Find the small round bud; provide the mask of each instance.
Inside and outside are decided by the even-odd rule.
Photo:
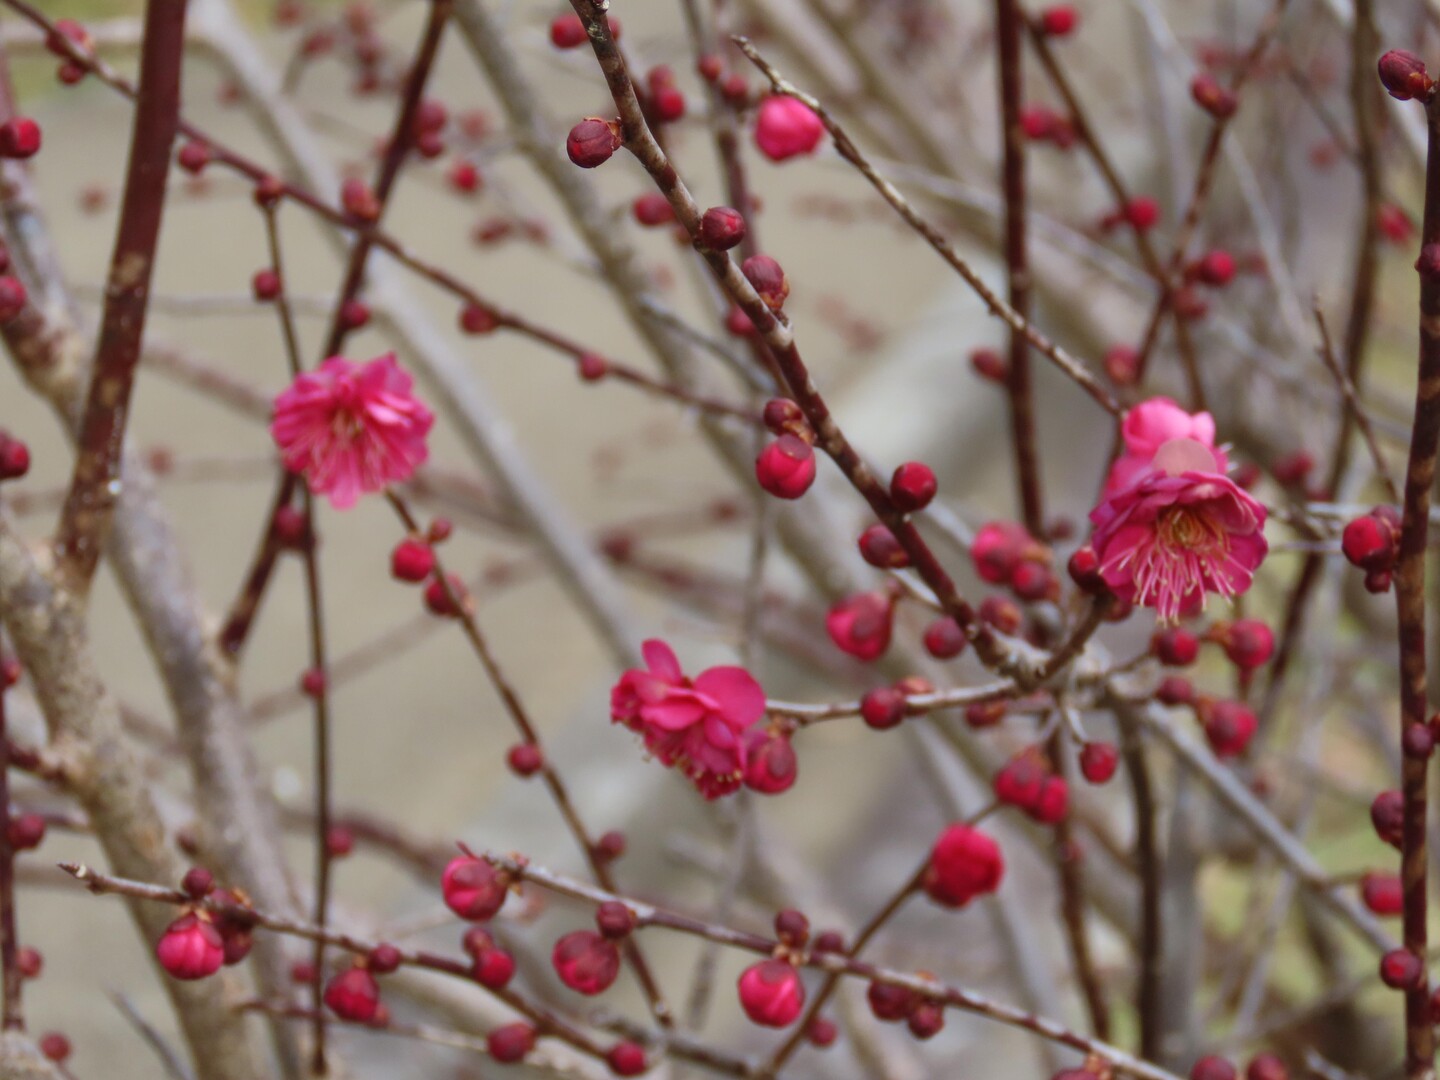
[[[1132,386],[1139,378],[1139,352],[1131,346],[1121,344],[1111,347],[1102,358],[1102,365],[1109,378],[1118,386]]]
[[[352,177],[343,182],[341,190],[341,202],[344,209],[350,217],[360,223],[369,224],[378,220],[381,212],[380,202],[373,189],[364,180]]]
[[[418,583],[427,579],[435,569],[437,561],[434,551],[430,544],[415,538],[404,539],[392,550],[391,561],[391,574],[396,580],[408,583]]]
[[[877,730],[885,730],[899,725],[905,717],[906,705],[904,694],[894,687],[879,687],[868,692],[861,698],[860,709],[861,718],[867,726]]]
[[[1041,11],[1038,21],[1039,29],[1047,36],[1058,37],[1070,35],[1077,27],[1079,20],[1078,14],[1074,7],[1066,4],[1047,8]]]
[[[952,659],[962,654],[968,644],[968,638],[954,618],[947,616],[940,616],[932,621],[924,631],[923,640],[924,647],[929,654],[937,659],[944,660]]]
[[[392,944],[382,942],[372,949],[368,956],[367,963],[369,970],[375,974],[388,974],[398,969],[402,961],[402,955],[400,950]]]
[[[808,432],[809,429],[800,406],[794,401],[784,398],[775,398],[766,402],[763,412],[763,421],[768,430],[778,436],[788,434],[797,435],[802,431]]]
[[[606,901],[597,907],[595,915],[597,928],[604,937],[614,940],[618,940],[627,937],[635,930],[637,923],[636,916],[629,906],[619,901]]]
[[[1235,1066],[1224,1058],[1214,1055],[1208,1055],[1195,1062],[1189,1074],[1190,1080],[1237,1080],[1237,1072]]]
[[[1390,50],[1380,57],[1377,65],[1380,81],[1389,94],[1396,100],[1427,99],[1433,89],[1435,83],[1429,76],[1424,62],[1417,55],[1405,50]]]
[[[777,937],[780,942],[793,948],[803,948],[809,940],[810,926],[807,918],[799,910],[783,909],[775,915],[774,926]]]
[[[280,294],[282,290],[282,280],[280,274],[273,269],[265,268],[256,272],[252,279],[252,288],[255,299],[260,302],[267,302],[275,300]]]
[[[1399,790],[1387,790],[1379,793],[1372,802],[1370,812],[1372,824],[1378,837],[1398,850],[1402,847],[1404,828],[1404,798]]]
[[[41,128],[32,118],[15,116],[0,124],[0,157],[14,159],[28,159],[40,150],[42,139]]]
[[[998,351],[988,348],[981,348],[973,351],[970,355],[971,366],[980,376],[990,381],[1003,384],[1009,379],[1009,364]]]
[[[499,1063],[510,1064],[522,1061],[534,1047],[536,1039],[536,1031],[529,1023],[517,1022],[500,1027],[490,1032],[487,1038],[487,1048],[492,1058]]]
[[[889,1022],[894,1022],[906,1019],[919,1001],[917,995],[911,989],[879,982],[871,982],[867,990],[867,1001],[872,1012],[878,1020]]]
[[[28,812],[10,818],[6,826],[6,835],[11,848],[16,852],[37,849],[43,841],[47,830],[46,819],[38,813]]]
[[[1201,72],[1194,77],[1191,83],[1191,95],[1198,105],[1217,120],[1227,119],[1233,115],[1238,107],[1238,100],[1233,92],[1222,86],[1216,78],[1208,72]]]
[[[1107,783],[1113,776],[1118,766],[1119,756],[1118,750],[1113,744],[1106,742],[1086,742],[1081,749],[1079,757],[1081,771],[1087,781],[1097,785]]]
[[[1402,914],[1404,903],[1403,886],[1399,875],[1376,872],[1369,872],[1364,875],[1360,883],[1361,898],[1366,907],[1376,915],[1387,916],[1396,916]]]
[[[206,868],[197,866],[189,869],[182,880],[182,890],[193,899],[199,900],[209,895],[215,889],[215,881],[212,873]]]
[[[552,952],[552,965],[563,983],[572,990],[590,996],[601,994],[614,983],[620,969],[620,954],[614,942],[591,930],[577,930],[565,935],[558,940]]]
[[[596,118],[586,118],[572,128],[566,142],[567,154],[572,162],[582,168],[595,168],[609,160],[621,144],[618,128],[603,120]]]
[[[882,569],[900,569],[910,565],[910,558],[888,527],[878,523],[866,529],[859,538],[858,545],[861,556],[869,565]]]
[[[1423,983],[1425,976],[1424,962],[1414,953],[1406,949],[1395,949],[1383,954],[1379,967],[1381,979],[1389,988],[1408,991],[1419,988]]]
[[[790,286],[785,274],[779,263],[768,255],[756,255],[745,259],[741,266],[742,272],[765,304],[773,311],[780,310],[789,294]]]
[[[632,1077],[641,1075],[647,1070],[648,1066],[645,1050],[640,1044],[633,1042],[621,1042],[612,1047],[606,1054],[606,1061],[612,1073],[621,1077]]]
[[[825,1048],[833,1045],[837,1038],[839,1033],[837,1025],[832,1021],[823,1017],[815,1017],[806,1028],[805,1035],[806,1040],[816,1047]]]
[[[624,855],[626,848],[626,839],[623,833],[617,830],[612,830],[603,834],[596,842],[595,847],[597,857],[604,863],[612,863]]]
[[[536,774],[544,767],[544,757],[541,748],[533,743],[523,742],[511,747],[507,754],[507,765],[518,777],[527,778]]]
[[[326,849],[331,858],[345,858],[353,852],[355,843],[355,836],[353,830],[343,825],[332,825],[326,833]]]
[[[593,352],[585,352],[580,355],[577,361],[577,371],[582,381],[595,382],[605,377],[609,370],[609,365],[605,358]]]
[[[273,208],[285,194],[285,185],[277,176],[267,174],[257,179],[252,194],[256,203],[263,208]]]
[[[674,211],[667,199],[659,193],[647,193],[637,197],[632,204],[632,213],[636,221],[642,226],[653,227],[669,224],[675,221]]]
[[[1196,279],[1206,285],[1213,287],[1223,287],[1233,280],[1236,270],[1235,260],[1229,252],[1222,249],[1212,249],[1193,264],[1193,274]]]
[[[1275,1055],[1270,1053],[1261,1053],[1252,1058],[1246,1070],[1245,1076],[1246,1080],[1289,1080],[1289,1072],[1283,1061]]]
[[[912,1010],[906,1020],[907,1025],[914,1036],[921,1041],[931,1039],[944,1028],[944,1013],[942,1005],[931,1001],[921,1001]]]
[[[481,335],[488,334],[496,330],[500,325],[499,319],[491,309],[475,303],[467,303],[461,310],[458,320],[459,325],[463,332],[472,335]]]
[[[12,275],[0,276],[0,322],[7,322],[21,313],[27,301],[28,294],[22,282]]]
[[[549,25],[549,35],[551,43],[558,49],[567,50],[576,48],[586,43],[588,36],[584,25],[579,16],[570,11],[554,18]]]
[[[792,500],[800,498],[813,484],[816,473],[815,455],[809,443],[793,435],[785,434],[768,444],[757,457],[755,469],[757,481],[766,492],[778,498]]]
[[[64,1034],[56,1032],[50,1032],[41,1037],[38,1044],[40,1051],[45,1058],[56,1063],[63,1063],[70,1056],[72,1049],[70,1041]]]
[[[713,207],[706,210],[702,216],[699,228],[699,240],[704,246],[717,250],[729,250],[743,241],[747,231],[745,219],[738,210],[728,207]]]
[[[212,160],[212,152],[208,144],[202,140],[190,139],[182,146],[177,155],[177,162],[182,169],[193,175],[199,175]]]
[[[746,969],[740,976],[737,983],[741,1005],[751,1021],[762,1026],[782,1028],[794,1022],[802,1011],[806,997],[804,985],[798,973],[790,964],[774,959],[759,962]]]
[[[1151,654],[1164,665],[1172,667],[1184,667],[1194,663],[1198,656],[1200,644],[1199,639],[1193,634],[1179,627],[1169,627],[1158,631],[1152,636],[1150,648]]]
[[[898,467],[892,476],[890,494],[892,501],[901,513],[915,512],[924,509],[933,499],[938,489],[936,478],[930,467],[922,462],[908,462]]]

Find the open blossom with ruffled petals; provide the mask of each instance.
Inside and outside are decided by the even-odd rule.
[[[392,353],[362,364],[338,356],[325,360],[316,371],[302,374],[276,398],[270,430],[287,469],[304,477],[312,492],[328,496],[335,508],[348,508],[361,494],[383,490],[387,485],[407,480],[427,457],[426,438],[435,416],[412,393],[412,378],[399,367]]]
[[[684,675],[672,649],[662,641],[649,640],[641,648],[648,670],[628,669],[612,690],[611,719],[641,734],[649,751],[665,765],[680,768],[696,785],[702,795],[710,799],[735,791],[743,781],[749,754],[744,733],[765,715],[765,694],[754,678],[742,668],[731,666],[711,667],[691,680]]]
[[[1213,458],[1213,465],[1207,465],[1201,470],[1224,474],[1229,464],[1225,452],[1215,444],[1216,430],[1214,420],[1207,411],[1191,415],[1169,398],[1157,397],[1143,402],[1128,410],[1122,420],[1121,433],[1125,451],[1115,462],[1107,479],[1104,493],[1107,497],[1131,485],[1149,472],[1156,454],[1165,443],[1179,439],[1189,440],[1203,445]]]
[[[1127,487],[1110,493],[1089,515],[1095,527],[1092,542],[1105,583],[1124,601],[1155,608],[1162,619],[1171,622],[1204,606],[1207,592],[1229,597],[1245,592],[1269,547],[1263,534],[1265,507],[1213,467],[1217,451],[1200,440],[1181,437],[1164,442],[1154,453],[1149,470]]]

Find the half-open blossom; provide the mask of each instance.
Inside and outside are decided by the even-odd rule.
[[[304,477],[312,492],[328,496],[335,508],[348,508],[361,494],[383,490],[387,485],[407,480],[427,457],[426,437],[434,421],[433,413],[412,394],[412,378],[399,367],[392,353],[362,364],[338,356],[325,360],[316,371],[302,374],[276,398],[270,430],[287,469]]]
[[[648,670],[627,670],[612,690],[611,707],[612,719],[641,734],[649,751],[665,765],[679,768],[708,799],[735,791],[743,781],[748,759],[745,732],[765,714],[765,694],[755,679],[743,668],[732,666],[711,667],[691,680],[684,675],[672,649],[660,640],[649,640],[641,648]]]
[[[1263,534],[1265,507],[1214,468],[1220,452],[1196,438],[1178,437],[1163,443],[1155,452],[1148,470],[1128,486],[1110,491],[1089,516],[1095,528],[1092,540],[1104,581],[1123,601],[1155,608],[1162,619],[1171,622],[1204,606],[1207,592],[1229,597],[1245,592],[1269,547]]]
[[[1179,439],[1191,440],[1204,446],[1213,457],[1213,464],[1204,466],[1200,470],[1224,474],[1228,468],[1228,460],[1224,451],[1215,445],[1216,430],[1214,420],[1208,412],[1190,414],[1170,399],[1158,397],[1143,402],[1128,410],[1122,420],[1120,431],[1125,450],[1112,467],[1106,482],[1104,494],[1108,496],[1133,484],[1148,472],[1159,449],[1168,442]]]

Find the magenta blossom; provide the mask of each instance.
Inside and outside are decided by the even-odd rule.
[[[392,353],[362,364],[338,356],[325,360],[316,371],[302,374],[276,398],[270,430],[289,471],[302,475],[313,493],[326,495],[337,509],[351,507],[360,494],[383,490],[389,484],[407,480],[427,457],[426,438],[435,416],[412,393],[412,378],[399,367]]]
[[[1112,467],[1103,492],[1107,497],[1134,483],[1148,472],[1159,448],[1166,443],[1178,439],[1191,440],[1204,446],[1213,458],[1213,465],[1207,465],[1201,470],[1224,474],[1228,469],[1228,460],[1224,451],[1215,444],[1216,430],[1214,420],[1208,412],[1190,414],[1170,399],[1159,396],[1140,403],[1126,412],[1121,424],[1121,435],[1125,449]]]
[[[627,669],[611,692],[611,718],[643,736],[647,749],[665,765],[679,768],[708,800],[737,790],[742,784],[749,756],[744,733],[765,714],[765,692],[745,669],[733,666],[711,667],[691,680],[683,674],[673,650],[661,640],[648,640],[641,649],[649,670]]]
[[[1092,542],[1104,581],[1124,601],[1155,608],[1162,619],[1171,622],[1204,606],[1206,592],[1231,597],[1249,589],[1254,572],[1269,550],[1262,531],[1266,516],[1265,507],[1223,475],[1213,470],[1216,450],[1192,438],[1176,438],[1163,443],[1154,454],[1150,470],[1125,489],[1112,492],[1089,515],[1095,527]]]

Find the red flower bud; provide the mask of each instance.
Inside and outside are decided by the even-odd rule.
[[[1416,989],[1423,985],[1426,973],[1423,960],[1414,953],[1406,949],[1395,949],[1383,954],[1379,967],[1381,979],[1389,988],[1408,991]]]
[[[887,593],[869,592],[850,595],[838,601],[827,614],[826,625],[830,637],[841,650],[866,662],[873,661],[883,654],[889,646],[893,627],[894,601]]]
[[[907,988],[879,982],[871,982],[867,990],[867,1001],[873,1014],[880,1020],[887,1022],[894,1022],[906,1019],[919,1002],[918,994]]]
[[[1402,846],[1404,825],[1404,801],[1402,793],[1397,790],[1387,790],[1379,793],[1372,802],[1370,812],[1372,824],[1378,836],[1384,841],[1399,850]]]
[[[1123,207],[1121,212],[1124,219],[1134,228],[1142,231],[1150,229],[1158,223],[1160,216],[1160,207],[1158,201],[1152,197],[1146,196],[1140,196],[1133,199]]]
[[[1078,24],[1079,16],[1074,7],[1067,4],[1044,9],[1039,15],[1039,27],[1046,36],[1066,36],[1073,32]]]
[[[702,216],[699,228],[699,239],[704,246],[717,250],[729,250],[743,241],[747,231],[745,219],[738,211],[729,207],[713,207],[706,210]]]
[[[544,767],[544,755],[540,747],[532,743],[524,742],[511,747],[507,754],[507,765],[520,778],[527,778],[539,772]]]
[[[899,725],[905,717],[906,705],[905,695],[895,687],[880,687],[866,693],[861,699],[860,710],[862,719],[867,726],[877,730],[885,730]]]
[[[220,933],[208,919],[193,913],[182,916],[170,924],[156,945],[156,956],[162,967],[174,978],[184,980],[197,980],[214,974],[222,966],[224,959],[224,944]]]
[[[1019,631],[1023,623],[1023,612],[1010,598],[998,595],[990,595],[982,601],[978,612],[980,619],[1004,634],[1013,635]]]
[[[757,146],[766,157],[777,162],[814,152],[824,134],[824,127],[818,115],[800,101],[785,96],[771,96],[762,101],[757,112],[754,135]],[[727,86],[721,90],[728,96],[740,88]]]
[[[1138,380],[1139,352],[1131,346],[1121,344],[1111,347],[1102,358],[1102,364],[1109,378],[1118,386],[1131,386]]]
[[[944,1028],[944,1008],[937,1002],[921,1000],[912,1010],[906,1020],[907,1024],[913,1036],[923,1041],[933,1037]]]
[[[497,316],[491,309],[475,303],[467,303],[461,310],[458,321],[460,327],[465,333],[473,335],[482,335],[490,333],[498,329],[500,322]]]
[[[520,1062],[535,1047],[536,1031],[529,1023],[519,1022],[502,1026],[492,1031],[487,1037],[487,1048],[491,1056],[495,1061],[506,1064]]]
[[[752,790],[769,795],[779,794],[793,786],[798,774],[798,761],[789,736],[757,728],[746,733],[747,756],[744,783]]]
[[[1198,638],[1188,631],[1178,627],[1169,627],[1155,632],[1151,640],[1150,650],[1153,656],[1166,666],[1177,667],[1184,667],[1194,663],[1198,656],[1200,643]]]
[[[1402,913],[1404,904],[1403,887],[1399,875],[1371,871],[1365,874],[1360,883],[1361,898],[1366,907],[1376,915],[1387,916],[1396,916]]]
[[[191,139],[183,145],[177,155],[177,161],[180,167],[193,175],[197,175],[202,172],[212,159],[212,153],[208,144],[201,140]]]
[[[446,174],[446,179],[452,189],[462,194],[475,194],[483,188],[484,182],[478,167],[474,162],[464,158],[458,158],[452,162]]]
[[[861,555],[868,564],[883,569],[898,569],[910,566],[910,559],[889,528],[882,524],[875,524],[866,529],[859,538],[857,544]]]
[[[0,124],[0,157],[15,159],[27,159],[39,151],[42,141],[41,128],[32,118],[15,116]]]
[[[508,877],[489,863],[473,856],[458,856],[448,864],[442,877],[442,890],[446,904],[460,917],[472,921],[486,921],[495,915],[503,905],[509,884]]]
[[[1392,97],[1398,100],[1424,99],[1428,98],[1434,86],[1434,81],[1429,77],[1425,64],[1419,57],[1405,50],[1391,50],[1380,56],[1377,67],[1381,83]]]
[[[472,967],[472,975],[479,984],[489,989],[496,990],[504,988],[513,977],[516,967],[514,957],[506,950],[492,946],[475,952]]]
[[[557,49],[566,50],[578,47],[589,39],[584,25],[578,15],[570,12],[555,17],[550,23],[549,34],[551,42]]]
[[[57,1063],[63,1063],[70,1056],[72,1049],[70,1041],[63,1033],[51,1032],[42,1036],[37,1044],[44,1058]]]
[[[955,619],[948,616],[941,616],[932,621],[927,627],[923,636],[923,644],[928,653],[937,659],[946,660],[959,656],[965,650],[969,640]]]
[[[790,286],[783,270],[778,262],[770,256],[756,255],[744,260],[741,266],[741,271],[770,310],[777,311],[781,309],[790,291]]]
[[[1202,72],[1194,77],[1191,84],[1192,97],[1198,105],[1216,119],[1226,119],[1233,116],[1238,106],[1238,100],[1233,92],[1222,86],[1214,76],[1207,72]]]
[[[606,991],[614,982],[620,969],[620,954],[614,942],[591,930],[578,930],[567,934],[558,940],[552,952],[552,965],[563,983],[572,990],[587,995],[596,995]]]
[[[1202,720],[1207,741],[1218,758],[1229,758],[1242,754],[1258,728],[1258,721],[1254,713],[1238,701],[1222,700],[1212,704],[1203,710]]]
[[[1229,252],[1222,249],[1213,249],[1197,260],[1192,269],[1193,275],[1198,281],[1213,287],[1223,287],[1233,280],[1236,271],[1235,260]]]
[[[1191,1080],[1237,1080],[1237,1073],[1234,1065],[1224,1058],[1212,1054],[1201,1058],[1192,1066],[1189,1076]]]
[[[659,193],[646,193],[637,197],[632,205],[632,215],[641,226],[654,227],[675,222],[674,211],[667,199]]]
[[[255,299],[260,302],[267,302],[275,300],[281,293],[283,286],[281,276],[274,269],[266,268],[256,272],[252,279],[252,288]]]
[[[790,964],[774,959],[759,962],[746,969],[737,981],[741,1006],[752,1022],[763,1026],[781,1028],[793,1023],[800,1015],[806,997],[804,985],[798,973]]]
[[[636,916],[629,906],[619,901],[606,901],[597,907],[595,915],[597,927],[601,934],[608,939],[619,940],[629,936],[637,926]]]
[[[970,361],[973,369],[982,377],[997,383],[1005,383],[1008,379],[1008,362],[995,349],[982,348],[973,351],[970,355]]]
[[[1082,747],[1079,757],[1081,771],[1087,781],[1093,784],[1104,784],[1112,778],[1118,766],[1119,752],[1113,744],[1106,742],[1086,742]]]
[[[961,908],[978,896],[995,892],[1004,876],[1004,862],[1000,847],[991,837],[966,824],[956,823],[947,827],[936,840],[923,881],[924,890],[936,902],[946,907]]]
[[[1289,1080],[1289,1072],[1282,1060],[1273,1054],[1267,1053],[1261,1053],[1252,1058],[1246,1070],[1246,1080]]]
[[[896,509],[903,513],[910,513],[924,509],[933,499],[938,489],[938,485],[932,469],[926,464],[919,462],[908,462],[898,466],[891,478],[890,495]]]
[[[392,552],[391,561],[392,576],[399,581],[413,583],[424,581],[435,570],[436,558],[433,548],[427,543],[419,539],[407,538],[396,545]]]
[[[810,444],[795,436],[786,434],[764,446],[756,461],[756,477],[761,487],[774,497],[791,500],[800,498],[813,483],[816,473],[815,456]]]
[[[598,118],[586,118],[572,128],[567,138],[566,149],[570,160],[578,166],[587,169],[597,167],[610,159],[621,144],[618,126]]]
[[[607,1051],[606,1061],[611,1071],[616,1075],[622,1077],[639,1076],[647,1070],[648,1064],[644,1048],[639,1044],[632,1042],[620,1042]]]
[[[1222,639],[1223,648],[1231,662],[1243,671],[1251,671],[1267,662],[1274,651],[1274,636],[1268,625],[1257,619],[1241,619],[1229,625]]]
[[[380,202],[370,185],[361,179],[353,177],[343,181],[341,192],[341,202],[344,209],[349,216],[359,222],[368,224],[377,221],[381,212]]]

